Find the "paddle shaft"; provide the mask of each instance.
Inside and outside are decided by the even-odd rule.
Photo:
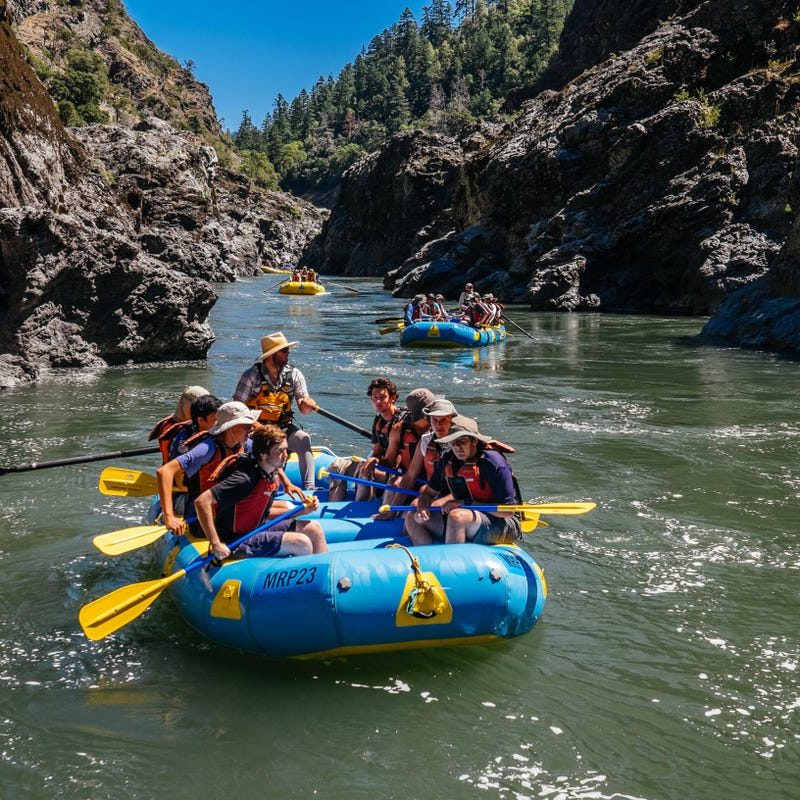
[[[322,416],[343,426],[371,440],[372,439],[372,435],[369,431],[318,406],[314,410]]]
[[[327,476],[331,478],[338,479],[377,488],[385,489],[392,492],[417,497],[421,494],[416,491],[365,479],[332,472],[326,472]],[[380,470],[384,468],[377,464],[376,469]]]
[[[273,284],[263,290],[264,294],[265,293],[277,287],[286,282],[287,282],[287,278],[282,278],[281,280],[276,283]]]
[[[337,286],[351,292],[356,293],[363,293],[358,290],[354,288],[341,284],[331,281],[326,278],[326,282],[334,286]]]
[[[25,465],[10,467],[0,467],[0,475],[15,472],[24,472],[83,463],[88,463],[96,461],[155,453],[159,451],[159,446],[155,445],[136,449],[116,451],[107,453],[88,455],[46,462],[35,462]]]
[[[503,317],[505,321],[509,322],[517,329],[531,340],[536,341],[535,338],[526,331],[518,324],[506,314],[504,312]]]
[[[592,502],[537,504],[507,504],[485,505],[465,505],[460,507],[465,509],[493,512],[530,512],[535,514],[552,515],[578,515],[587,513],[597,506]],[[389,511],[395,512],[414,511],[418,510],[416,506],[407,505],[399,506],[386,506],[380,508],[380,512]],[[441,510],[442,506],[431,506],[429,510]]]

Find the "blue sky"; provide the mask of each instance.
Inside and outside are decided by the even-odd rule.
[[[409,7],[419,24],[426,0],[346,0],[272,1],[207,2],[203,0],[123,0],[131,16],[156,45],[182,63],[191,59],[195,64],[195,75],[210,87],[217,113],[228,129],[237,129],[243,109],[248,109],[257,126],[271,108],[278,91],[290,100],[304,87],[310,90],[320,75],[337,74],[345,64],[354,60],[361,48],[374,36],[397,21],[404,8]]]

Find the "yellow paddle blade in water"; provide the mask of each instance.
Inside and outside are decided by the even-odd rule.
[[[147,473],[135,470],[112,467],[108,467],[102,471],[98,483],[98,489],[105,495],[117,496],[140,497],[153,495],[158,493],[158,483],[156,477]]]
[[[165,578],[128,585],[120,588],[84,606],[79,613],[79,621],[86,636],[92,640],[101,640],[140,616],[158,597],[167,586],[184,575],[186,570],[181,570]]]
[[[147,526],[137,526],[99,535],[93,538],[93,544],[102,553],[113,556],[123,554],[144,547],[158,540],[168,530],[162,525],[151,525]]]

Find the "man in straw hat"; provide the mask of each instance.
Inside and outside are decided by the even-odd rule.
[[[509,464],[499,452],[486,448],[492,438],[481,434],[475,420],[460,415],[452,418],[448,434],[435,440],[440,445],[450,445],[451,450],[436,462],[432,477],[420,491],[416,512],[409,512],[406,517],[406,528],[414,545],[430,544],[434,542],[455,543],[472,542],[486,544],[515,542],[521,535],[520,521],[513,512],[481,512],[462,507],[470,504],[505,505],[520,502],[516,482]],[[434,500],[442,491],[447,493]]]
[[[298,455],[300,475],[304,490],[313,490],[315,486],[315,471],[310,436],[293,423],[293,398],[303,415],[316,411],[317,403],[309,396],[303,372],[289,364],[289,350],[299,342],[289,342],[281,331],[267,335],[261,339],[261,354],[253,366],[247,369],[239,379],[233,398],[260,412],[259,422],[277,424],[286,434],[289,448]]]

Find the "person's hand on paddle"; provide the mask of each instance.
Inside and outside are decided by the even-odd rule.
[[[219,541],[211,545],[211,551],[217,560],[222,561],[230,557],[231,551],[227,544],[221,541]]]
[[[163,523],[165,527],[175,535],[178,536],[183,534],[185,529],[185,523],[184,519],[173,514],[165,512],[163,516]]]
[[[297,397],[297,405],[301,413],[305,415],[317,411],[319,407],[315,400],[311,396]]]
[[[320,502],[318,497],[314,495],[307,495],[303,501],[303,505],[298,507],[297,514],[294,516],[301,516],[311,512],[315,511],[319,508]]]

